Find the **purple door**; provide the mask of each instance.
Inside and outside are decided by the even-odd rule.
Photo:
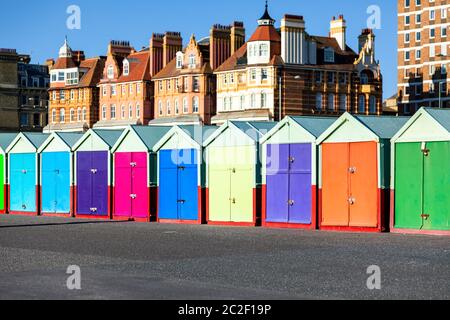
[[[82,215],[91,215],[92,213],[91,209],[92,191],[92,181],[91,177],[92,161],[92,156],[90,152],[78,152],[77,155],[77,214]]]
[[[81,215],[108,216],[108,152],[77,152],[77,213]]]
[[[306,224],[311,224],[312,222],[312,156],[311,152],[312,148],[311,144],[292,144],[290,147],[290,159],[289,182],[289,217],[288,221],[291,223]]]
[[[312,177],[312,163],[311,144],[287,144],[283,145],[267,145],[267,201],[266,222],[283,223],[311,224],[312,220],[312,187],[311,183]]]
[[[284,223],[288,222],[289,216],[289,207],[288,203],[289,189],[289,145],[268,145],[267,150],[267,199],[266,222]]]

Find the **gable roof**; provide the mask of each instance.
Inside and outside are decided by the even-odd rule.
[[[378,117],[380,116],[355,116],[355,118],[376,134],[379,138],[384,139],[390,139],[400,130],[402,126],[404,126],[409,119],[409,117],[404,117],[384,116]]]
[[[15,133],[0,133],[0,150],[1,148],[5,152],[8,147],[17,136],[19,134]]]
[[[297,123],[310,133],[317,138],[334,123],[337,119],[338,118],[330,117],[291,117],[291,119]]]
[[[335,38],[331,37],[317,36],[311,36],[311,38],[315,40],[318,48],[325,48],[329,47],[333,49],[336,52],[341,55],[351,55],[355,56],[356,59],[357,55],[347,44],[345,50],[342,50],[338,42]]]
[[[140,81],[144,80],[151,81],[150,68],[150,50],[145,50],[147,51],[142,51],[130,54],[127,58],[128,62],[129,60],[130,70],[129,75],[124,75],[123,72],[119,78],[118,77],[118,82],[123,82]]]
[[[176,125],[171,128],[154,146],[154,151],[160,150],[169,139],[173,136],[175,132],[180,132],[185,135],[196,143],[199,147],[203,147],[203,142],[211,136],[219,128],[216,126],[212,126],[190,125]]]
[[[33,145],[37,150],[46,140],[50,135],[49,134],[37,133],[22,133]]]
[[[440,124],[448,131],[450,132],[450,109],[427,108],[426,108],[422,108],[428,113]]]
[[[105,57],[98,57],[94,58],[87,59],[81,62],[80,68],[85,68],[90,69],[86,73],[80,80],[79,84],[74,87],[96,87],[99,82],[100,82],[105,64],[106,60]]]
[[[96,129],[91,130],[100,137],[109,147],[113,147],[122,134],[124,130],[108,130]]]
[[[72,151],[77,142],[83,137],[83,133],[57,132],[52,132],[39,147],[37,151],[39,153],[43,152],[48,146],[55,138],[58,138]]]
[[[154,147],[161,138],[171,129],[170,127],[158,126],[131,126],[130,129],[134,131],[142,141],[148,149],[149,150],[153,150]]]

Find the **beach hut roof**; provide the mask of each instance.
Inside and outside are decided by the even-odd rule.
[[[19,134],[17,133],[1,133],[0,136],[0,147],[4,152],[16,137]]]
[[[122,134],[124,130],[112,130],[96,129],[91,130],[100,137],[109,147],[113,147]]]
[[[450,132],[450,109],[427,108],[426,108],[422,109],[429,114],[443,127],[448,131]]]

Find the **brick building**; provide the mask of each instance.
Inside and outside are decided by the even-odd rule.
[[[85,58],[84,52],[80,51],[72,51],[68,44],[66,39],[64,44],[59,51],[59,57],[55,63],[49,60],[50,72],[49,109],[49,123],[44,132],[59,131],[80,132],[92,128],[99,118],[99,89],[97,85],[100,81],[104,68],[106,57]]]
[[[450,107],[449,87],[448,85],[450,76],[448,70],[450,66],[449,46],[450,4],[448,0],[398,0],[398,85],[399,113],[406,115],[413,114],[421,107]]]
[[[197,41],[195,35],[191,37],[188,45],[183,51],[179,50],[176,55],[162,70],[153,77],[155,85],[155,119],[150,124],[211,124],[211,118],[216,114],[216,78],[213,72],[239,48],[245,43],[245,31],[243,23],[235,22],[230,26],[214,25],[210,31],[210,36]]]
[[[93,126],[98,128],[111,127],[124,127],[128,125],[138,125],[147,124],[152,116],[152,107],[151,103],[152,89],[150,70],[150,65],[149,50],[147,49],[140,52],[135,51],[128,42],[112,41],[109,45],[107,58],[105,64],[102,77],[98,86],[100,90],[99,115],[99,121]]]
[[[30,64],[31,56],[18,54],[15,49],[0,49],[0,131],[41,131],[46,124],[47,120],[48,87],[49,81],[48,68],[44,65]]]
[[[261,120],[266,121],[277,120],[287,115],[337,115],[347,111],[360,114],[382,114],[382,77],[379,64],[375,57],[375,36],[371,30],[363,30],[359,38],[359,49],[357,54],[346,44],[346,22],[343,16],[331,20],[329,36],[314,36],[307,33],[303,16],[285,15],[281,22],[281,29],[275,29],[275,20],[271,18],[267,6],[264,14],[258,21],[258,26],[249,40],[215,71],[217,78],[217,115],[211,119],[213,124],[220,124],[228,120]]]

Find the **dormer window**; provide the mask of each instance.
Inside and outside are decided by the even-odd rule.
[[[128,76],[130,72],[130,66],[128,60],[124,60],[123,68],[123,72],[125,76]]]
[[[108,79],[114,79],[114,68],[111,64],[109,67],[108,65],[107,74]]]
[[[181,69],[183,65],[183,54],[180,52],[178,52],[176,58],[176,67],[177,69]]]
[[[324,62],[333,63],[335,62],[335,53],[333,49],[331,48],[325,48],[324,51]]]
[[[189,55],[189,67],[190,69],[194,69],[196,66],[196,58],[194,54],[190,54],[192,55]]]

